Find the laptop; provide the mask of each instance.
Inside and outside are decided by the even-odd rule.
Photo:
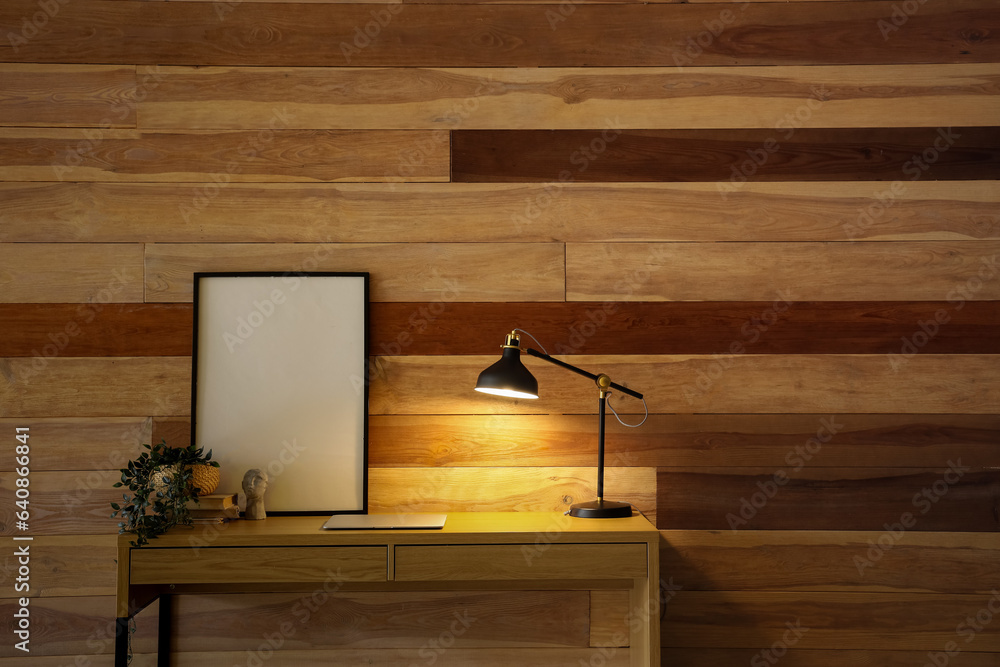
[[[336,514],[332,516],[323,524],[322,529],[327,530],[364,530],[387,529],[442,529],[448,516],[443,513],[432,513],[398,514],[384,513],[386,514]]]

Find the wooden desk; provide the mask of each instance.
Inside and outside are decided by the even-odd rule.
[[[514,590],[613,588],[630,590],[630,665],[659,667],[658,531],[642,516],[616,519],[581,519],[558,513],[508,512],[450,513],[443,530],[321,531],[323,517],[271,517],[263,521],[238,521],[223,525],[208,545],[201,530],[176,529],[141,548],[129,547],[130,535],[119,535],[118,555],[116,667],[126,667],[129,619],[151,602],[160,598],[159,666],[169,665],[170,596],[188,593],[296,590],[296,586],[336,581],[337,590],[468,590],[504,588]]]

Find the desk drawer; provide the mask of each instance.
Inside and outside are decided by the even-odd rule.
[[[188,548],[140,548],[131,550],[131,584],[265,583],[293,582],[382,582],[387,580],[387,546],[362,547],[223,547],[194,549]]]
[[[484,545],[396,546],[395,551],[395,580],[400,581],[441,581],[563,579],[628,579],[647,577],[646,543],[637,544],[562,544]]]

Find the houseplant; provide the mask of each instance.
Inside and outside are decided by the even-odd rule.
[[[121,470],[121,482],[114,483],[114,487],[128,487],[129,493],[123,493],[123,503],[110,503],[113,510],[111,517],[120,516],[121,520],[118,525],[120,533],[133,533],[137,538],[130,543],[139,548],[174,526],[192,524],[188,508],[189,501],[197,502],[200,489],[192,483],[195,466],[219,467],[219,463],[211,460],[211,449],[206,454],[203,448],[196,448],[194,443],[184,448],[168,446],[165,441],[155,445],[143,444],[147,450]]]

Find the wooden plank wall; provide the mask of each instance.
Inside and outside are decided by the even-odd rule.
[[[192,272],[202,270],[365,270],[372,274],[371,503],[373,510],[558,510],[595,494],[593,387],[531,361],[545,396],[531,405],[476,396],[470,388],[512,326],[530,330],[549,351],[644,391],[652,415],[639,430],[609,424],[608,497],[631,500],[662,529],[663,665],[683,667],[762,665],[996,666],[999,659],[1000,508],[1000,9],[994,0],[723,2],[444,2],[5,0],[0,11],[0,531],[14,536],[15,428],[31,433],[31,665],[110,665],[115,523],[107,517],[116,470],[145,442],[188,438]],[[622,665],[628,649],[612,645],[628,601],[610,592],[524,593],[334,595],[304,614],[299,595],[207,596],[179,604],[178,665],[277,664]],[[5,634],[0,665],[26,664],[11,642],[17,565],[6,547],[0,599]],[[135,635],[136,664],[150,664],[152,626],[146,618]],[[445,635],[461,608],[477,621],[458,637]],[[614,397],[626,419],[637,420],[641,405]]]

